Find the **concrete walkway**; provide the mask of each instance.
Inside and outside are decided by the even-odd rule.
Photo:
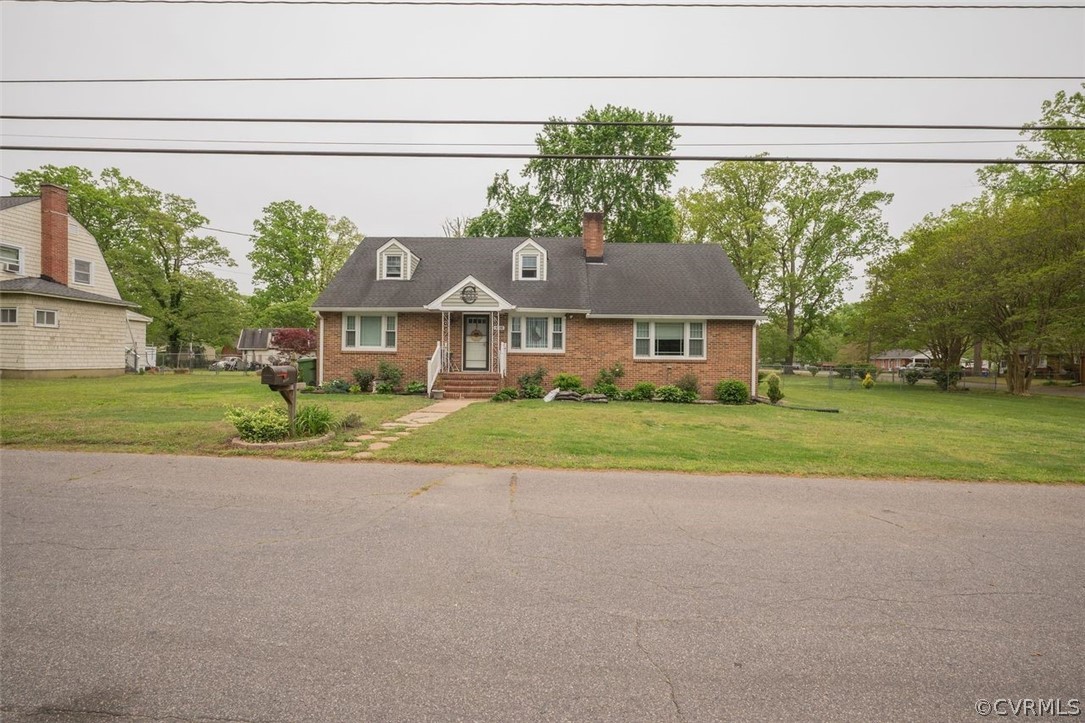
[[[408,436],[416,430],[441,419],[479,400],[475,399],[450,399],[440,401],[424,408],[410,413],[390,422],[383,423],[380,427],[367,433],[356,436],[352,441],[346,442],[346,446],[359,451],[334,451],[326,453],[328,457],[345,457],[349,455],[352,459],[372,459],[375,452],[389,447],[398,440]]]

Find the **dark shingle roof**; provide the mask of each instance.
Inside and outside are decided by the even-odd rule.
[[[513,281],[513,252],[526,238],[399,238],[394,239],[421,259],[410,281],[377,280],[377,250],[392,238],[365,238],[313,306],[318,309],[385,308],[414,309],[428,305],[470,275],[518,308],[581,310],[610,315],[690,315],[760,317],[762,312],[720,247],[712,245],[656,244],[606,244],[603,264],[586,264],[581,238],[532,238],[533,242],[547,251],[547,281]]]
[[[0,211],[34,201],[39,200],[40,196],[9,196],[5,197],[0,197]]]
[[[138,304],[115,298],[74,289],[64,285],[36,277],[24,277],[0,282],[0,292],[13,293],[21,293],[58,298],[128,307],[138,307]]]
[[[270,339],[276,328],[247,328],[242,330],[237,346],[237,350],[264,350],[269,348]]]

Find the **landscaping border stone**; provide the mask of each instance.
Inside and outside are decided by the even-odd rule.
[[[311,446],[317,446],[332,440],[336,436],[336,432],[330,432],[320,437],[298,440],[291,440],[279,442],[265,442],[261,443],[247,442],[236,437],[231,440],[231,445],[239,447],[253,449],[274,449],[301,448]]]

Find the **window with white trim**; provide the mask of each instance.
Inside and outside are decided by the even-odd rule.
[[[20,247],[3,244],[0,244],[0,272],[23,274],[23,253]]]
[[[701,321],[637,320],[634,324],[634,358],[686,358],[701,359],[705,358],[705,322]]]
[[[2,307],[0,310],[0,325],[16,325],[18,322],[18,311],[17,307]]]
[[[520,256],[520,279],[527,280],[534,280],[540,277],[539,271],[540,261],[538,254],[525,253]]]
[[[79,259],[73,259],[73,274],[72,279],[74,283],[89,285],[93,284],[92,263],[93,262]]]
[[[384,260],[385,260],[384,277],[387,279],[403,279],[403,255],[390,253],[385,255]]]
[[[343,349],[376,350],[385,350],[392,351],[396,350],[397,324],[397,317],[393,315],[384,316],[378,315],[344,315],[343,344]]]
[[[53,310],[37,309],[35,311],[35,326],[40,327],[58,327],[58,318],[57,311]]]
[[[510,319],[510,333],[509,346],[511,350],[534,352],[564,352],[564,343],[565,333],[563,316],[544,316],[512,315]]]

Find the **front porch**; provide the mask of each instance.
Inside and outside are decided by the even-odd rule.
[[[488,398],[499,392],[507,373],[507,344],[501,339],[505,327],[502,322],[508,318],[499,311],[464,312],[441,310],[441,336],[427,364],[427,394],[432,394],[434,389],[443,389],[445,398]]]

